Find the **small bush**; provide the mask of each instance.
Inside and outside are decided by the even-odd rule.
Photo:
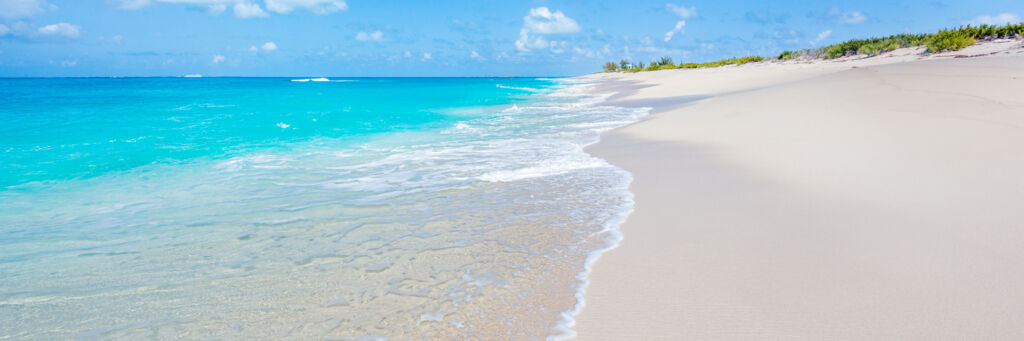
[[[943,30],[938,33],[931,36],[925,42],[929,53],[935,53],[950,50],[955,51],[971,45],[976,42],[973,34],[984,33],[979,31],[973,30],[967,26],[968,31],[963,29],[957,30]]]
[[[651,65],[657,65],[661,66],[670,65],[674,64],[672,58],[666,57],[662,57],[658,60],[652,62]]]

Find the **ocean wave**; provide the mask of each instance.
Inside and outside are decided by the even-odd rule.
[[[327,82],[331,81],[327,78],[308,78],[306,79],[293,79],[290,81],[295,82]]]
[[[519,87],[511,86],[500,84],[496,84],[496,87],[504,89],[517,90],[531,92],[537,92],[541,90],[541,89],[525,87]]]
[[[619,241],[618,225],[633,207],[628,173],[584,152],[583,147],[597,141],[600,133],[639,119],[648,110],[605,106],[602,97],[586,93],[587,84],[568,84],[535,95],[504,110],[494,109],[431,132],[382,134],[354,145],[325,140],[307,141],[218,160],[143,170],[123,177],[95,178],[77,204],[48,205],[44,203],[70,200],[63,190],[35,201],[9,200],[25,207],[45,208],[56,218],[30,222],[39,231],[50,231],[73,222],[82,226],[82,236],[59,246],[96,256],[74,258],[90,264],[75,266],[60,263],[62,257],[38,257],[38,263],[5,263],[13,283],[45,283],[22,278],[34,268],[47,268],[83,280],[68,295],[108,294],[67,302],[61,313],[48,314],[58,321],[86,320],[88,312],[111,311],[105,317],[126,322],[106,329],[104,337],[129,339],[155,329],[199,331],[228,338],[303,338],[342,339],[379,334],[399,338],[461,339],[499,331],[520,339],[557,338],[572,335],[572,318],[583,306],[587,277],[594,259]],[[516,317],[546,314],[544,325],[493,326],[490,322],[499,319],[522,324]],[[89,273],[111,268],[146,280],[146,286],[122,280],[129,276],[105,277]],[[37,252],[37,246],[6,241],[6,252],[15,255]],[[134,309],[170,318],[156,319],[117,313],[129,300]],[[251,311],[272,306],[275,319],[254,322]],[[262,126],[290,129],[294,119],[282,116]],[[215,284],[194,279],[196,272],[216,279]],[[34,305],[24,308],[39,313],[48,308]],[[109,237],[112,242],[97,244],[95,236]],[[233,322],[247,325],[244,330],[228,328]],[[557,325],[560,334],[551,335],[550,325]],[[43,289],[15,287],[26,292]]]
[[[293,82],[354,82],[357,80],[333,80],[326,78],[320,77],[322,78],[315,78],[297,79],[293,79],[289,81]]]

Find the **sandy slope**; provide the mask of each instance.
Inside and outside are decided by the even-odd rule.
[[[1020,40],[979,46],[957,54],[997,54],[974,58],[951,58],[951,54],[922,58],[913,51],[854,61],[774,64],[692,71],[672,71],[595,76],[607,80],[599,90],[620,92],[612,101],[621,105],[648,105],[661,112],[646,121],[608,133],[588,151],[633,172],[637,209],[622,227],[625,240],[596,263],[587,292],[587,305],[577,319],[580,339],[1024,339],[1024,56]],[[686,105],[675,96],[709,96]]]

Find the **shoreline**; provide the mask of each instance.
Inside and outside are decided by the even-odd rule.
[[[633,174],[634,211],[620,227],[624,240],[605,252],[589,274],[584,308],[574,317],[579,339],[691,338],[734,339],[964,337],[1022,337],[1011,325],[1024,319],[1023,296],[1013,292],[1011,285],[1024,285],[1024,277],[991,269],[1024,259],[1010,241],[1024,241],[1024,232],[1013,231],[1011,223],[1021,216],[1010,208],[1023,202],[1016,194],[1022,184],[1005,175],[979,180],[988,168],[1024,171],[1024,163],[1009,157],[1024,148],[1024,138],[1011,130],[1023,121],[1004,110],[1024,110],[1010,92],[1021,89],[1023,55],[1020,41],[985,42],[958,52],[923,56],[914,48],[901,49],[881,56],[830,61],[767,63],[722,68],[590,75],[580,78],[602,80],[594,92],[611,93],[607,105],[652,108],[651,114],[634,123],[602,134],[600,141],[584,150]],[[1005,294],[994,294],[952,274],[981,276],[988,287]],[[969,237],[972,224],[984,224],[985,237]],[[967,259],[944,259],[942,254],[961,251]],[[953,144],[935,136],[963,137]],[[1010,314],[994,315],[986,305]],[[978,203],[960,202],[959,198],[974,198]],[[980,114],[964,109],[982,107]]]

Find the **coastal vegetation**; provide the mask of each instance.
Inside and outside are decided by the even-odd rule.
[[[648,65],[642,62],[635,63],[623,60],[618,64],[611,62],[604,63],[604,72],[630,72],[653,71],[671,69],[688,69],[718,67],[728,65],[739,65],[747,63],[763,61],[766,58],[757,56],[747,56],[749,57],[734,58],[704,63],[685,63],[675,64],[671,58],[663,57],[658,60],[652,62]]]
[[[794,51],[785,51],[771,59],[784,61],[796,58],[813,59],[832,59],[854,55],[874,56],[900,48],[907,47],[926,46],[926,53],[933,53],[959,50],[971,45],[980,40],[1004,38],[1019,38],[1024,35],[1024,23],[997,25],[963,26],[953,29],[946,29],[930,34],[899,34],[881,38],[855,39],[814,49],[806,49]],[[717,67],[763,61],[767,58],[757,56],[740,57],[704,63],[685,63],[675,64],[671,58],[663,57],[646,65],[642,62],[635,63],[623,60],[618,63],[607,62],[604,67],[604,72],[635,72],[682,68],[687,69]]]

